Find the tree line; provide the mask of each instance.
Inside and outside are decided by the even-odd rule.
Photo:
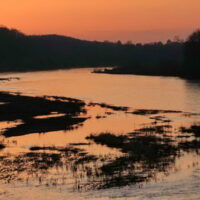
[[[81,40],[69,37],[54,35],[26,35],[17,30],[4,27],[0,27],[0,71],[23,71],[66,68],[73,67],[117,66],[122,72],[141,74],[168,75],[187,75],[191,77],[199,72],[200,56],[200,31],[196,31],[190,36],[186,42],[180,41],[169,41],[166,43],[158,42],[146,44],[133,44],[130,42],[123,45],[120,41],[116,42],[110,42],[108,41],[102,42]]]

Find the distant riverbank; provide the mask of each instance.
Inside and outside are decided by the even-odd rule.
[[[160,70],[161,68],[153,70],[152,69],[148,70],[148,69],[143,70],[142,68],[140,69],[132,67],[133,68],[121,67],[114,67],[112,68],[96,69],[92,72],[95,73],[113,74],[130,75],[137,75],[154,76],[159,76],[174,77],[178,77],[191,80],[200,80],[200,75],[198,74],[189,75],[181,73],[182,72],[174,71],[164,70]]]

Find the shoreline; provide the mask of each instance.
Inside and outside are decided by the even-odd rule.
[[[149,76],[166,77],[175,77],[188,80],[195,80],[200,81],[200,77],[188,76],[182,75],[178,73],[174,73],[164,74],[156,72],[157,73],[147,72],[149,73],[141,72],[136,72],[133,70],[128,69],[121,67],[115,67],[117,68],[108,69],[98,70],[100,69],[95,70],[94,69],[92,73],[106,74],[117,75],[132,75],[145,76]]]

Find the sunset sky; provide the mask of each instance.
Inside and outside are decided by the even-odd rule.
[[[200,0],[0,0],[0,24],[7,26],[10,28],[16,28],[27,34],[42,34],[53,33],[76,37],[84,39],[95,40],[110,40],[114,41],[119,40],[125,41],[130,40],[134,42],[147,42],[160,40],[164,41],[169,38],[173,39],[174,35],[178,35],[182,38],[185,38],[189,33],[200,26]]]

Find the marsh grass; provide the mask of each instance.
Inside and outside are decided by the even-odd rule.
[[[194,137],[200,137],[200,125],[193,125],[188,128],[182,127],[181,126],[180,131],[183,133],[192,133],[196,136]]]
[[[52,170],[56,170],[56,174],[70,174],[74,190],[94,190],[111,188],[137,184],[141,185],[156,179],[159,174],[169,174],[170,170],[175,167],[176,160],[186,152],[194,152],[198,153],[200,148],[199,135],[199,126],[195,124],[188,128],[181,127],[176,134],[171,134],[174,130],[173,123],[164,116],[156,115],[162,113],[181,113],[180,111],[166,110],[148,110],[142,109],[131,112],[129,107],[121,107],[104,104],[91,103],[86,106],[99,106],[104,109],[106,115],[117,113],[117,111],[139,115],[145,115],[152,120],[156,120],[156,122],[145,124],[129,133],[118,134],[118,135],[108,132],[104,132],[97,134],[91,134],[86,137],[87,142],[77,143],[72,143],[65,147],[51,146],[34,146],[30,147],[29,152],[8,156],[0,156],[0,180],[8,183],[17,180],[24,181],[24,179],[37,179],[40,185],[44,184],[56,186],[62,182],[62,178],[48,179],[51,174]],[[70,98],[53,96],[39,97],[28,97],[15,94],[4,93],[0,93],[0,102],[4,102],[0,106],[0,121],[11,121],[20,120],[23,122],[15,127],[6,129],[3,133],[6,137],[25,135],[32,133],[41,133],[53,131],[75,129],[85,122],[88,118],[81,114],[86,114],[85,103],[82,101]],[[105,146],[109,148],[117,150],[117,154],[96,155],[83,149],[88,145],[96,145],[96,144]],[[4,143],[0,143],[0,149],[6,148]],[[103,116],[94,115],[95,120]],[[47,117],[56,112],[57,116]],[[47,116],[43,118],[37,118],[37,116]]]
[[[79,117],[80,114],[86,112],[85,107],[85,103],[82,101],[74,99],[54,96],[52,97],[34,97],[24,96],[17,94],[13,94],[0,92],[0,102],[3,102],[3,104],[0,104],[0,121],[12,121],[21,120],[22,124],[15,126],[17,127],[9,128],[4,131],[3,135],[7,137],[15,136],[24,135],[32,133],[41,133],[54,131],[65,130],[69,130],[77,127],[83,123],[87,118],[85,117]],[[48,116],[53,113],[62,114],[65,116],[49,117]],[[40,119],[36,116],[41,116],[45,114],[48,117]]]

